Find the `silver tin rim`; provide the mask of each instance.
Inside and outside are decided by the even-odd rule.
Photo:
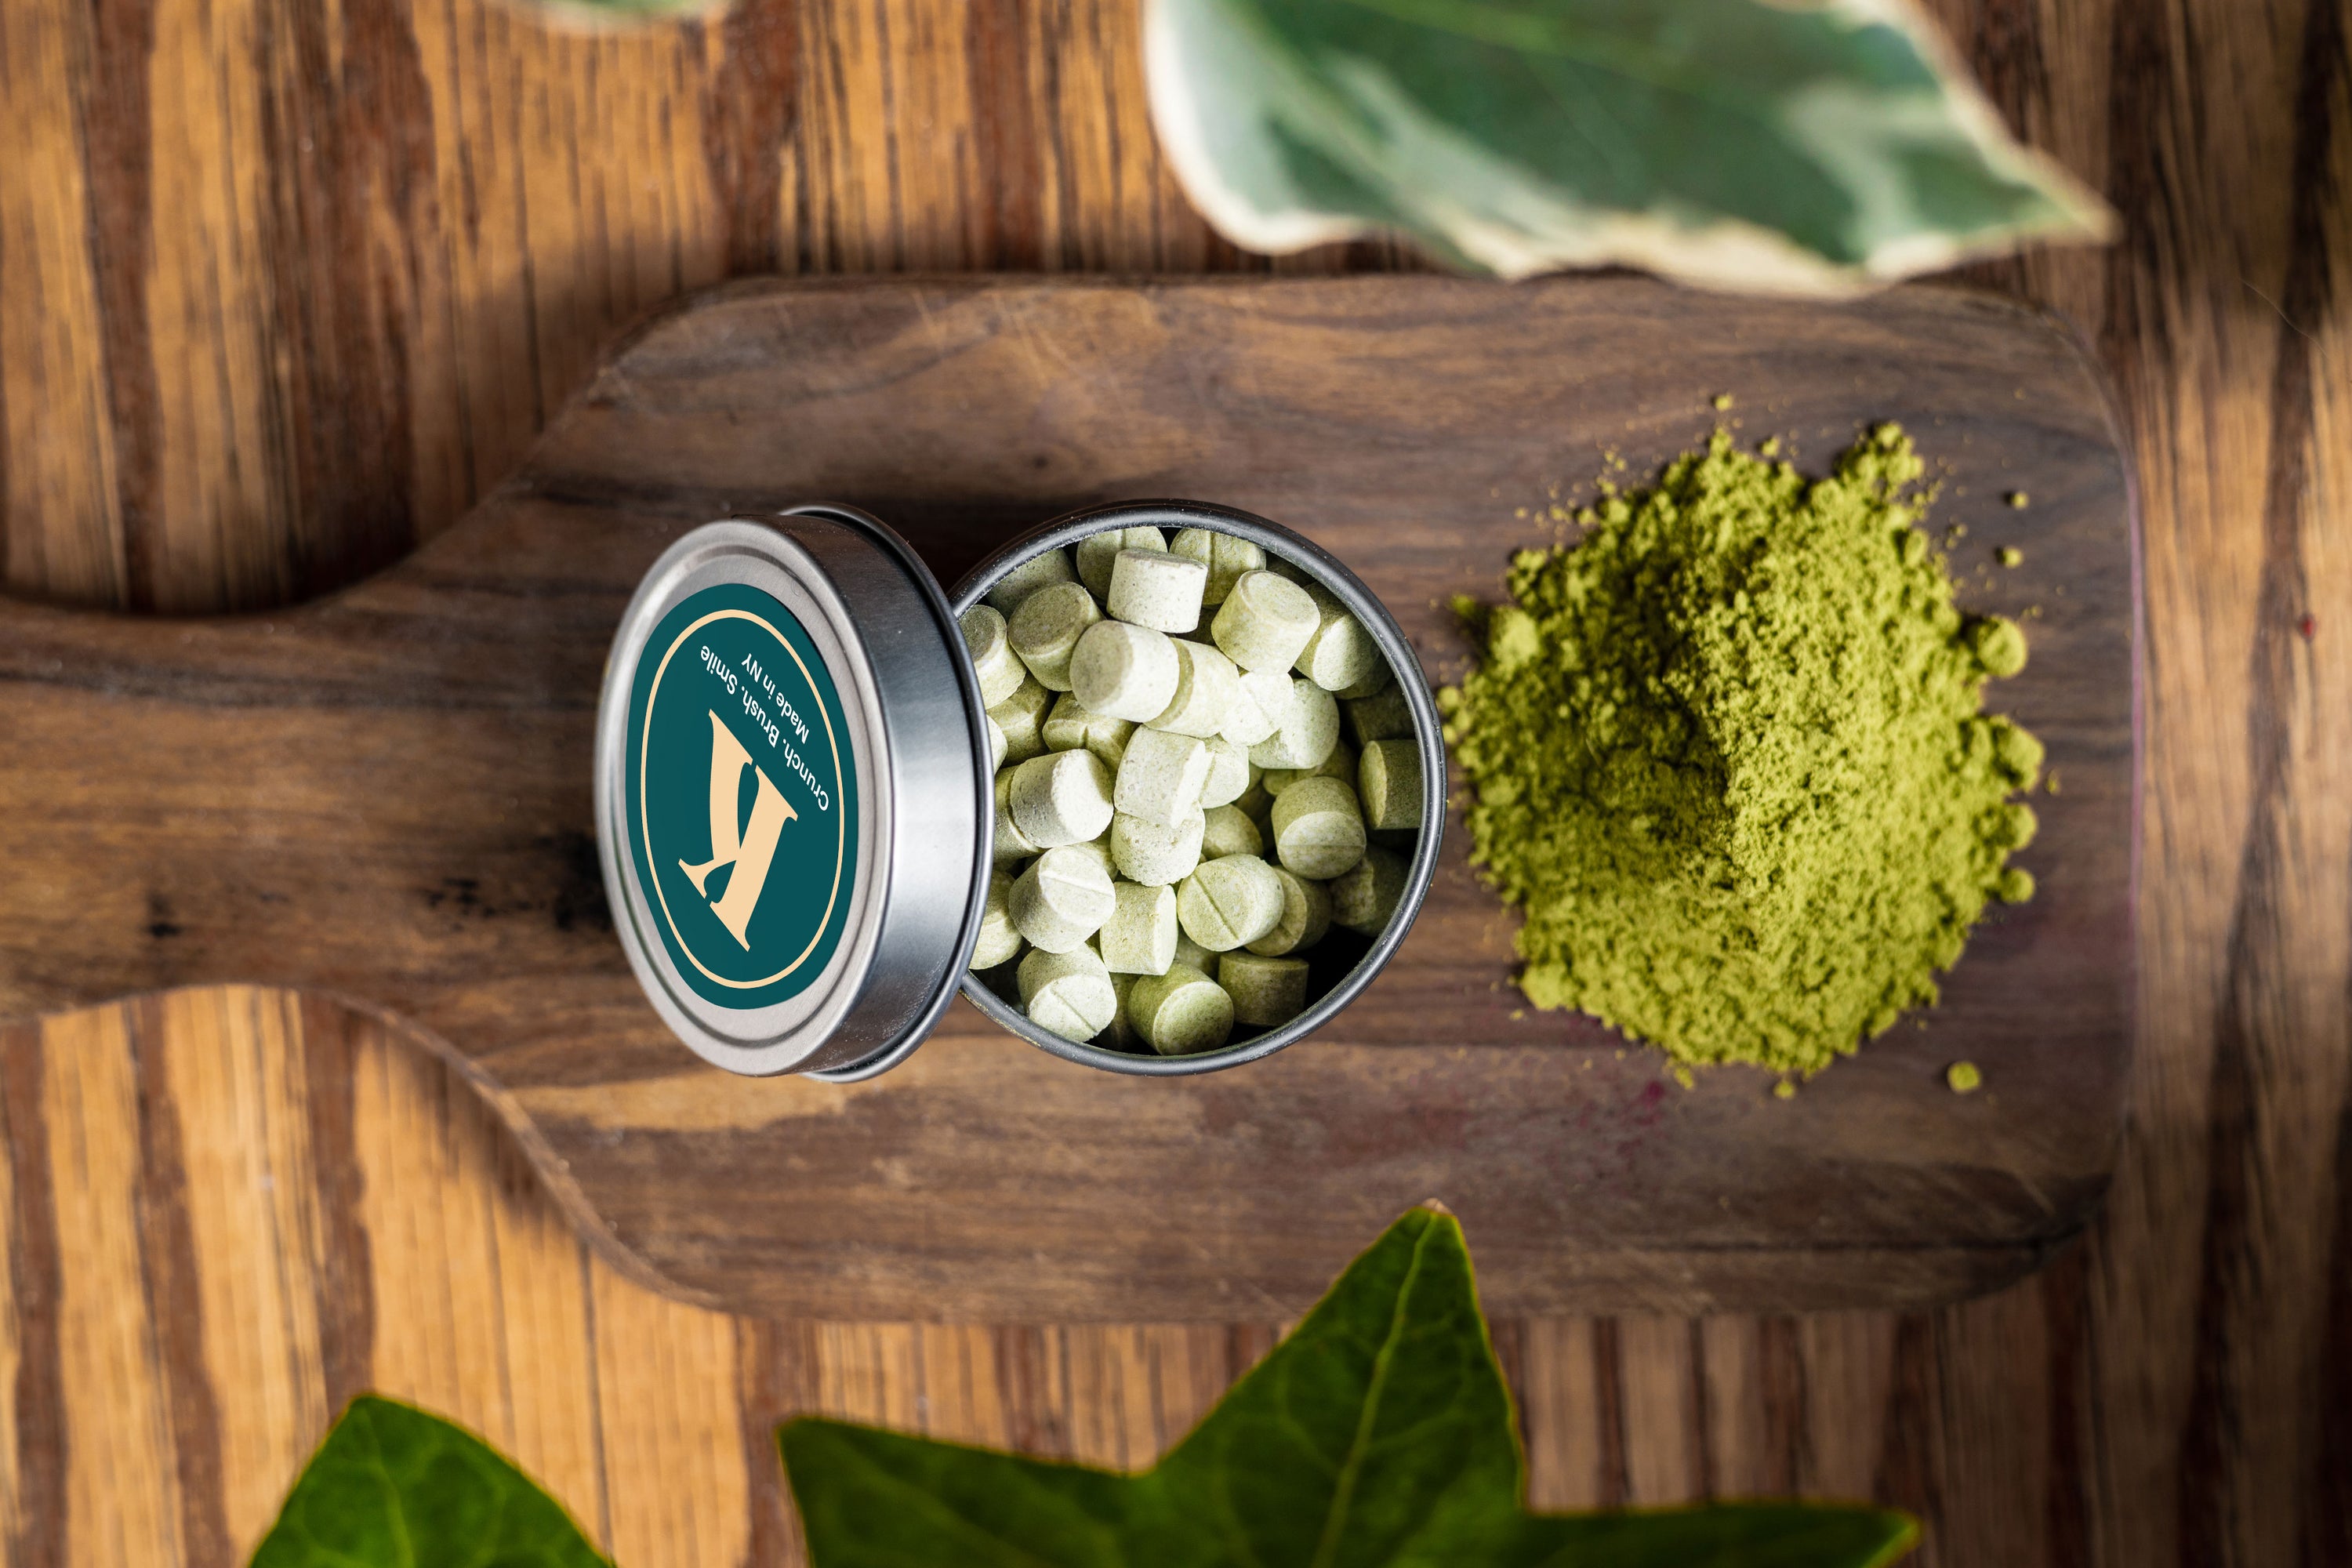
[[[1381,972],[1408,934],[1433,880],[1444,827],[1447,765],[1440,720],[1416,651],[1382,604],[1343,563],[1302,535],[1260,516],[1213,504],[1184,500],[1123,502],[1067,514],[1011,542],[971,570],[957,586],[950,609],[957,616],[978,602],[1007,570],[1030,558],[1114,527],[1201,528],[1246,538],[1309,572],[1366,625],[1406,693],[1423,769],[1423,795],[1416,850],[1396,912],[1357,964],[1309,1008],[1289,1023],[1223,1050],[1181,1057],[1149,1056],[1114,1050],[1071,1040],[1041,1028],[997,997],[973,973],[962,973],[961,989],[978,1009],[999,1026],[1063,1059],[1105,1070],[1139,1076],[1187,1076],[1225,1069],[1263,1058],[1313,1033],[1339,1013]],[[993,802],[992,787],[987,828],[992,842]]]
[[[841,1083],[885,1072],[921,1043],[950,1003],[975,943],[988,885],[993,804],[984,710],[955,618],[933,577],[901,538],[869,514],[841,505],[808,505],[766,519],[731,518],[698,527],[670,546],[646,574],[617,630],[597,719],[594,800],[602,869],[621,943],[647,998],[679,1039],[713,1065],[752,1077],[789,1072]],[[714,1007],[682,984],[667,950],[641,925],[651,914],[624,833],[625,723],[636,658],[661,616],[688,595],[717,583],[744,583],[769,594],[797,617],[833,668],[857,771],[861,826],[856,900],[838,951],[809,991],[777,1005],[740,1012]]]

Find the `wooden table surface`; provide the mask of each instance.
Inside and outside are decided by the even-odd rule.
[[[1874,1496],[1923,1514],[1930,1564],[2333,1564],[2352,1553],[2352,70],[2344,0],[1943,0],[1936,6],[2014,124],[2108,194],[2124,218],[2119,246],[1983,268],[1981,279],[2067,311],[2105,357],[2138,450],[2150,623],[2141,1044],[2123,1163],[2090,1239],[2023,1287],[1933,1314],[1512,1321],[1496,1331],[1525,1409],[1536,1503],[1558,1507],[1784,1490]],[[509,468],[612,331],[667,295],[736,273],[980,268],[1175,271],[1265,267],[1214,239],[1185,205],[1151,143],[1129,0],[757,0],[721,21],[583,38],[477,0],[214,0],[209,5],[9,0],[0,6],[0,556],[17,592],[160,612],[265,609],[352,579],[446,525]],[[768,1434],[781,1414],[814,1408],[1108,1463],[1148,1463],[1279,1329],[757,1322],[672,1303],[614,1276],[565,1227],[471,1092],[386,1025],[319,999],[221,989],[172,994],[0,1032],[0,1558],[11,1564],[239,1563],[335,1407],[362,1387],[419,1400],[482,1429],[562,1496],[626,1568],[800,1561]],[[1300,272],[1399,264],[1370,244],[1277,264]]]

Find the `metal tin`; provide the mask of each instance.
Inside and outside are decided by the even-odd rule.
[[[630,964],[662,1019],[701,1058],[734,1072],[853,1081],[887,1070],[920,1045],[958,986],[1002,1026],[1066,1060],[1144,1077],[1196,1074],[1257,1059],[1313,1032],[1367,985],[1403,939],[1433,879],[1443,828],[1445,759],[1436,714],[1412,650],[1383,606],[1343,564],[1298,534],[1247,513],[1187,501],[1103,506],[1053,521],[1010,543],[966,577],[952,605],[903,539],[856,508],[808,505],[766,520],[731,519],[694,530],[655,563],[624,616],[606,672],[595,742],[595,810],[606,890]],[[1248,538],[1313,576],[1358,616],[1400,675],[1412,710],[1424,782],[1422,820],[1405,893],[1391,923],[1298,1019],[1218,1051],[1177,1058],[1136,1055],[1071,1041],[1037,1027],[967,971],[989,885],[994,801],[986,717],[955,618],[1019,562],[1106,529],[1132,526],[1208,529]]]
[[[607,668],[597,727],[595,809],[606,889],[628,960],[658,1014],[701,1057],[731,1071],[854,1079],[885,1070],[918,1045],[948,1005],[975,942],[987,884],[992,806],[984,711],[958,628],[934,578],[894,531],[853,508],[811,505],[764,521],[728,520],[694,530],[654,563],[624,616]]]
[[[1285,1025],[1216,1051],[1174,1057],[1145,1056],[1074,1041],[1036,1026],[970,973],[961,981],[965,995],[994,1022],[1059,1058],[1102,1069],[1141,1076],[1182,1076],[1223,1069],[1264,1058],[1307,1037],[1342,1009],[1370,983],[1408,934],[1433,879],[1444,824],[1446,763],[1440,721],[1413,648],[1380,600],[1339,561],[1301,535],[1255,514],[1189,500],[1114,504],[1069,514],[1013,542],[974,569],[957,588],[952,608],[961,616],[1011,568],[1049,548],[1064,548],[1088,535],[1114,528],[1204,529],[1244,537],[1310,574],[1344,604],[1373,636],[1411,703],[1423,782],[1421,822],[1406,887],[1392,918],[1354,965],[1302,1014]]]

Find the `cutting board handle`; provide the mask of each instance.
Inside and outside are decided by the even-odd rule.
[[[627,596],[629,566],[660,543],[659,526],[555,519],[504,498],[382,575],[317,602],[262,616],[165,621],[0,602],[0,861],[12,868],[0,901],[0,1016],[51,1011],[167,986],[238,980],[337,991],[403,1008],[429,994],[528,975],[551,991],[583,977],[625,978],[597,869],[587,784],[593,710],[604,648]]]

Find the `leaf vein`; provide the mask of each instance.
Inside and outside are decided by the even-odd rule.
[[[1397,1292],[1390,1324],[1374,1356],[1373,1365],[1354,1436],[1344,1458],[1311,1568],[1328,1568],[1338,1550],[1364,1453],[1370,1445],[1370,1434],[1397,1347],[1407,1332],[1407,1310],[1430,1239],[1441,1227],[1425,1224],[1415,1240],[1410,1261]]]

